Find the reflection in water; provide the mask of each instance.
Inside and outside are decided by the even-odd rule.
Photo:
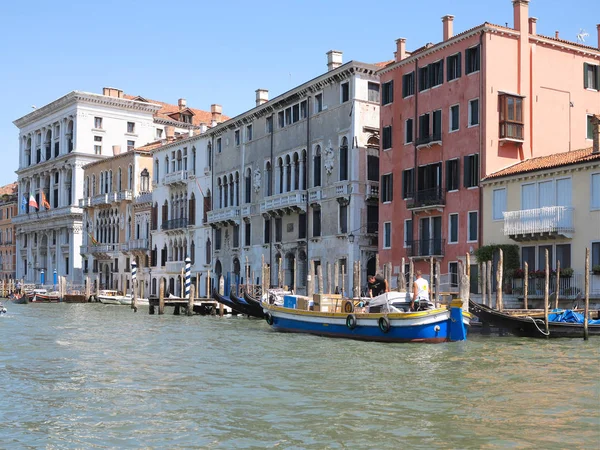
[[[434,345],[377,344],[271,332],[263,322],[241,318],[151,316],[133,312],[127,307],[96,305],[39,305],[10,305],[9,315],[1,319],[2,339],[0,343],[0,371],[4,385],[0,406],[3,441],[17,447],[86,448],[92,447],[301,448],[478,448],[513,447],[517,448],[594,447],[600,442],[598,364],[600,360],[599,340],[541,340],[471,336],[468,342]]]

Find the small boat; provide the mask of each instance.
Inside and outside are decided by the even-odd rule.
[[[63,301],[66,303],[87,303],[88,301],[85,294],[83,293],[75,292],[71,292],[73,293],[66,293],[64,296]]]
[[[456,299],[447,307],[436,308],[420,311],[402,311],[394,305],[410,304],[410,298],[406,293],[388,292],[372,299],[362,313],[351,300],[343,300],[342,312],[326,312],[299,309],[271,304],[267,302],[262,303],[267,323],[276,331],[306,333],[323,336],[347,338],[368,341],[393,342],[428,342],[433,343],[466,340],[467,328],[470,324],[471,314],[462,310],[462,301]]]
[[[232,291],[229,296],[233,303],[247,309],[249,316],[261,319],[264,319],[264,312],[262,306],[247,302],[244,298],[237,297]]]
[[[29,302],[46,303],[55,303],[60,302],[60,293],[57,291],[53,291],[49,292],[45,289],[35,289],[26,294],[28,298]]]
[[[115,290],[102,290],[98,292],[98,301],[99,301],[104,304],[120,305],[121,303],[118,297],[120,297],[117,291]]]
[[[9,296],[9,300],[16,304],[25,304],[29,302],[28,296],[23,294],[18,293],[14,293]]]
[[[506,330],[512,334],[523,337],[554,338],[582,338],[584,334],[584,326],[583,322],[577,323],[558,321],[564,317],[564,313],[571,310],[566,310],[556,311],[549,313],[548,333],[546,333],[544,317],[538,313],[533,313],[530,315],[517,315],[495,310],[486,306],[470,301],[470,310],[482,322]],[[588,323],[588,334],[591,336],[600,336],[600,320],[590,320]],[[573,314],[579,314],[579,319],[583,321],[583,315],[576,313]]]
[[[133,297],[132,294],[127,294],[120,296],[116,296],[116,297],[119,301],[121,305],[125,305],[130,306],[132,302]],[[148,306],[150,301],[146,298],[137,298],[136,301],[136,305],[139,306]]]
[[[232,314],[244,314],[249,315],[248,309],[239,304],[234,303],[230,298],[220,295],[215,289],[213,292],[213,298],[218,302],[232,309]]]

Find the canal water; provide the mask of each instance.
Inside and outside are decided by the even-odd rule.
[[[598,448],[600,444],[600,339],[551,341],[474,335],[466,342],[429,345],[367,343],[271,332],[264,321],[236,318],[135,314],[127,307],[96,304],[44,304],[16,305],[8,303],[9,314],[0,318],[0,448],[23,448],[318,448],[346,449],[371,448]]]

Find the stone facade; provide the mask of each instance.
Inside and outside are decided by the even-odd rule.
[[[15,252],[16,254],[14,225],[12,223],[12,217],[17,214],[17,184],[14,183],[0,188],[0,280],[6,280],[15,279],[16,275],[15,270]]]

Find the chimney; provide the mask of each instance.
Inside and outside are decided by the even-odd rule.
[[[211,107],[211,113],[212,117],[211,126],[214,126],[221,121],[222,107],[221,105],[216,104],[212,104]]]
[[[123,91],[119,89],[108,87],[104,87],[103,90],[103,95],[111,97],[119,98],[123,98]]]
[[[600,154],[600,115],[595,115],[592,117],[593,135],[593,149],[592,153],[595,154]]]
[[[206,123],[201,123],[199,124],[200,130],[200,134],[202,134],[206,132],[208,127]]]
[[[175,137],[174,134],[174,127],[172,126],[165,126],[165,133],[167,142],[172,141],[173,141]]]
[[[446,15],[442,17],[443,27],[443,41],[446,41],[453,37],[453,22],[454,16],[452,15]]]
[[[555,32],[555,39],[559,39],[559,32],[557,29]]]
[[[114,145],[112,146],[113,156],[116,156],[120,154],[121,152],[121,146],[119,145]]]
[[[598,49],[600,49],[600,23],[596,25],[597,29],[598,45]]]
[[[256,95],[256,106],[259,106],[267,102],[268,102],[268,90],[264,89],[258,89],[255,91]]]
[[[528,8],[529,0],[513,0],[514,29],[518,31],[523,31],[527,30],[528,24]]]
[[[181,110],[185,109],[187,105],[186,100],[185,98],[180,98],[178,101],[179,110]]]
[[[331,50],[326,53],[327,55],[327,63],[328,71],[329,71],[333,70],[342,65],[342,57],[343,53],[341,51]]]
[[[400,38],[396,40],[396,43],[397,49],[395,53],[395,61],[397,62],[402,60],[406,58],[406,38]]]
[[[536,35],[537,22],[537,18],[533,17],[530,17],[529,20],[529,34],[532,35]]]

